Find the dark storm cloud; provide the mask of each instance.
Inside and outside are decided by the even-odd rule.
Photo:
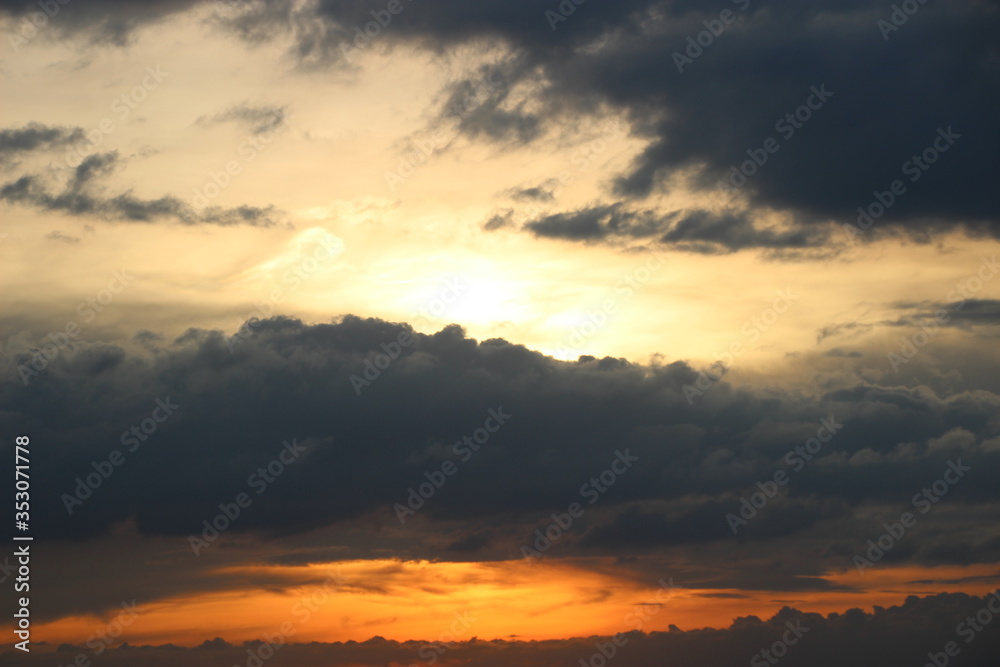
[[[224,226],[242,225],[268,227],[278,224],[279,213],[272,206],[262,207],[244,205],[235,207],[208,206],[198,211],[188,203],[172,195],[166,195],[153,200],[135,197],[130,191],[112,195],[107,195],[99,182],[124,163],[116,151],[89,155],[74,168],[61,191],[52,189],[41,175],[27,174],[0,186],[0,201],[34,207],[44,211],[58,212],[76,216],[95,217],[110,221],[149,223],[161,220],[173,220],[186,225],[206,224]]]
[[[472,640],[451,642],[442,656],[428,647],[435,638],[398,642],[376,636],[364,642],[288,644],[270,652],[289,666],[410,664],[432,653],[445,665],[473,664],[482,667],[506,667],[513,664],[534,667],[587,664],[603,645],[605,654],[614,650],[613,663],[622,667],[642,667],[661,664],[668,655],[671,667],[701,667],[705,665],[770,664],[760,652],[785,638],[789,641],[781,655],[781,665],[817,667],[876,664],[886,667],[907,667],[928,663],[928,653],[940,654],[939,661],[948,658],[943,652],[947,643],[954,642],[963,667],[992,667],[1000,648],[1000,634],[974,620],[983,609],[997,608],[997,598],[951,593],[921,598],[910,595],[903,604],[866,612],[857,608],[825,616],[785,607],[766,621],[754,616],[736,618],[728,629],[679,629],[672,626],[669,632],[644,632],[635,629],[642,619],[671,615],[670,600],[636,609],[635,613],[619,620],[622,634],[616,647],[609,636],[576,637],[571,639],[526,642],[513,640]],[[195,667],[246,662],[249,655],[269,654],[259,641],[234,646],[221,638],[207,639],[199,646],[191,649],[172,646],[124,646],[104,652],[100,661],[110,667],[141,664],[151,667],[167,667],[181,663]],[[53,654],[36,652],[17,659],[27,667],[52,664]],[[87,648],[63,644],[54,658],[65,662]],[[993,621],[998,622],[993,611],[985,611]]]
[[[974,233],[999,234],[997,202],[978,175],[991,171],[999,131],[990,118],[1000,89],[996,34],[1000,34],[1000,18],[992,5],[973,1],[926,6],[885,41],[876,21],[889,18],[890,8],[874,1],[789,7],[785,2],[752,2],[733,27],[716,38],[683,73],[676,70],[674,56],[722,10],[683,3],[624,3],[581,6],[553,31],[538,7],[512,3],[454,7],[449,3],[410,9],[393,18],[380,37],[387,42],[409,39],[443,48],[478,38],[499,38],[515,48],[508,86],[527,81],[539,85],[538,99],[550,112],[525,118],[531,132],[518,135],[524,142],[541,134],[536,121],[550,124],[609,105],[624,112],[648,145],[615,187],[617,195],[638,201],[655,192],[672,173],[695,168],[699,185],[713,191],[737,169],[755,172],[737,185],[755,204],[795,214],[795,227],[782,233],[756,231],[745,221],[715,214],[721,220],[692,219],[663,241],[705,252],[741,248],[814,247],[827,241],[826,229],[815,227],[829,220],[855,221],[858,206],[869,208],[897,179],[904,188],[878,222],[878,230],[900,228],[920,239],[928,232],[962,226]],[[507,117],[467,117],[460,126],[467,134],[503,140]],[[593,221],[552,219],[553,232],[578,241],[603,238]],[[327,2],[319,13],[342,26],[363,25],[369,19],[351,3]]]
[[[583,546],[601,546],[648,547],[717,540],[732,539],[733,533],[726,522],[718,520],[740,506],[740,499],[737,495],[698,503],[687,502],[677,503],[683,507],[681,514],[670,517],[652,510],[634,506],[617,515],[614,520],[589,532],[581,542]],[[850,506],[841,499],[824,500],[816,497],[809,496],[797,498],[781,498],[769,504],[769,510],[753,523],[753,529],[744,532],[751,539],[770,539],[796,534],[819,522],[850,515]]]
[[[982,391],[937,395],[928,389],[859,384],[831,391],[821,398],[734,389],[723,380],[700,396],[689,394],[701,376],[683,362],[651,368],[612,359],[561,362],[501,340],[475,342],[453,326],[432,335],[419,335],[368,387],[350,379],[408,327],[350,316],[337,324],[307,326],[289,318],[262,321],[232,350],[220,332],[192,331],[169,345],[146,336],[141,345],[84,344],[60,354],[25,385],[21,379],[31,355],[10,353],[4,367],[4,427],[30,430],[49,444],[35,464],[45,489],[38,510],[53,537],[88,536],[133,517],[143,533],[182,536],[197,532],[222,502],[246,489],[248,476],[277,455],[286,439],[307,444],[304,465],[292,465],[263,501],[234,526],[234,534],[255,530],[284,535],[365,518],[400,527],[392,507],[448,460],[460,460],[452,445],[481,426],[490,408],[514,415],[412,519],[413,533],[392,548],[415,557],[443,557],[448,551],[513,556],[543,518],[582,497],[581,485],[601,474],[625,448],[642,461],[610,488],[563,541],[566,555],[619,543],[642,549],[729,540],[725,516],[777,470],[789,470],[786,454],[816,434],[820,421],[832,414],[845,428],[744,533],[763,546],[776,539],[790,541],[822,526],[825,539],[863,545],[870,526],[840,520],[873,507],[905,508],[914,494],[940,477],[948,459],[962,457],[977,466],[947,501],[959,514],[949,517],[951,537],[971,547],[951,555],[959,562],[983,562],[994,550],[983,542],[977,517],[995,500],[1000,452],[983,444],[996,436],[997,395]],[[102,489],[68,516],[64,497],[114,449],[122,449],[122,436],[167,397],[182,406]],[[926,520],[914,547],[936,547],[941,511]],[[423,522],[460,529],[444,542],[422,531]],[[506,529],[490,538],[467,528],[486,519]],[[59,412],[58,424],[45,416]]]
[[[977,0],[925,4],[896,31],[881,30],[877,21],[890,19],[891,6],[877,0],[801,4],[783,0],[711,4],[648,0],[574,5],[564,22],[545,13],[559,11],[559,3],[446,1],[432,4],[404,3],[368,43],[388,47],[404,41],[438,51],[494,39],[511,47],[509,60],[497,66],[506,73],[505,88],[461,119],[460,128],[469,135],[502,142],[532,142],[547,129],[603,108],[620,111],[631,121],[633,134],[648,142],[634,163],[616,182],[616,195],[638,201],[657,191],[672,174],[695,171],[695,183],[712,191],[740,165],[760,152],[770,138],[774,150],[739,189],[756,205],[796,214],[797,224],[808,227],[829,220],[852,221],[897,179],[905,188],[877,222],[877,229],[901,228],[915,235],[962,226],[976,233],[1000,236],[1000,205],[981,175],[992,172],[1000,133],[992,114],[1000,101],[1000,15],[994,3]],[[370,5],[346,0],[324,0],[312,10],[287,3],[229,3],[233,13],[219,12],[219,21],[254,41],[294,35],[300,56],[314,63],[341,62],[373,18]],[[95,22],[126,29],[191,5],[186,2],[125,3],[108,1],[64,7],[80,12],[84,30]],[[676,57],[724,10],[732,11],[736,20],[708,42],[679,72]],[[520,84],[533,86],[532,103],[515,102],[508,92]],[[460,81],[449,88],[449,100],[466,94]],[[9,11],[26,10],[31,3],[5,3]],[[802,232],[786,242],[802,243],[808,235]]]
[[[276,130],[286,122],[286,107],[259,105],[250,105],[243,102],[213,116],[207,116],[197,119],[199,124],[209,126],[229,122],[237,122],[248,126],[252,133],[257,134]]]
[[[916,234],[963,225],[977,233],[1000,234],[997,201],[979,175],[992,172],[1000,130],[991,118],[1000,98],[999,15],[994,4],[976,0],[927,4],[885,40],[876,21],[889,18],[891,7],[876,0],[798,4],[777,0],[713,6],[683,2],[586,3],[553,28],[543,12],[549,7],[527,2],[443,3],[406,7],[378,35],[385,44],[405,39],[443,49],[480,38],[498,38],[514,48],[511,86],[528,81],[538,86],[537,100],[548,110],[543,122],[554,124],[605,105],[623,111],[648,145],[616,185],[617,194],[637,201],[653,193],[671,173],[695,168],[702,187],[712,190],[744,162],[773,138],[777,147],[741,188],[755,204],[800,215],[800,225],[810,225],[830,219],[853,221],[858,206],[867,206],[897,178],[906,186],[877,224],[884,227],[898,225]],[[673,57],[726,8],[739,17],[680,73]],[[331,1],[321,3],[318,14],[348,29],[371,21],[367,6]],[[469,134],[487,133],[481,125],[467,124]]]

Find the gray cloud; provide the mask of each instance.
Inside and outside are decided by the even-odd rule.
[[[504,191],[503,195],[516,201],[533,201],[550,202],[555,199],[552,187],[540,186],[511,188]]]
[[[621,203],[590,207],[570,212],[548,214],[525,223],[524,228],[537,236],[582,241],[605,241],[615,239],[638,239],[655,237],[659,242],[681,250],[706,254],[717,254],[749,249],[782,250],[797,250],[823,247],[827,244],[829,235],[826,229],[798,225],[789,230],[778,231],[757,226],[748,214],[738,212],[718,213],[702,210],[683,210],[662,213],[650,210],[633,210]],[[487,229],[498,228],[495,223]]]
[[[205,116],[198,119],[199,124],[209,126],[229,122],[236,122],[247,126],[253,134],[259,134],[276,130],[286,122],[286,107],[263,105],[250,105],[246,103],[241,103],[212,116]]]
[[[0,159],[8,159],[12,154],[47,149],[54,149],[82,141],[85,136],[81,128],[60,127],[48,126],[38,123],[30,123],[20,128],[8,128],[0,129]]]
[[[160,220],[173,220],[186,225],[206,224],[224,226],[242,225],[268,227],[278,224],[279,213],[272,206],[260,207],[246,205],[234,207],[209,206],[199,211],[186,202],[168,194],[153,200],[135,197],[130,191],[112,195],[105,194],[99,182],[123,163],[116,151],[88,155],[73,169],[72,174],[61,191],[53,191],[41,175],[27,174],[0,186],[0,201],[35,207],[42,210],[123,222],[154,222]]]
[[[904,326],[918,326],[923,323],[934,322],[943,326],[965,327],[978,326],[1000,326],[1000,300],[970,298],[948,303],[897,304],[898,308],[908,311],[907,315],[894,321],[893,324]],[[961,296],[956,293],[956,298]]]
[[[826,540],[854,541],[864,530],[838,520],[865,506],[907,501],[940,474],[946,451],[926,444],[960,425],[976,443],[998,437],[991,417],[1000,407],[996,394],[981,391],[939,396],[925,390],[863,382],[833,390],[818,400],[788,392],[781,397],[732,387],[723,381],[689,405],[684,388],[699,382],[698,371],[681,362],[653,369],[613,359],[560,362],[502,340],[472,341],[455,326],[417,339],[360,397],[349,379],[406,327],[348,316],[337,324],[308,326],[283,318],[264,321],[231,354],[220,332],[193,331],[168,345],[147,337],[139,350],[127,345],[84,345],[57,358],[25,387],[16,366],[30,362],[27,353],[12,354],[4,366],[6,421],[38,425],[38,435],[51,444],[36,465],[47,489],[38,511],[54,536],[91,535],[131,516],[149,534],[183,535],[192,532],[219,501],[235,493],[255,464],[270,458],[280,441],[294,436],[315,443],[309,465],[290,471],[288,484],[276,486],[265,508],[246,517],[237,530],[287,534],[373,515],[387,522],[397,521],[391,509],[437,460],[452,457],[449,446],[480,424],[488,408],[500,406],[517,417],[421,512],[424,519],[456,527],[490,517],[515,530],[481,543],[494,556],[514,554],[537,520],[579,496],[578,486],[607,467],[615,449],[631,448],[643,461],[565,541],[566,554],[611,543],[645,520],[642,548],[726,539],[723,507],[732,507],[760,481],[789,465],[781,457],[815,433],[819,419],[832,413],[846,428],[816,462],[801,473],[790,495],[752,529],[754,540],[793,539],[822,524]],[[186,407],[129,466],[126,483],[104,489],[71,517],[58,499],[144,415],[155,398],[166,395]],[[976,456],[977,471],[949,503],[983,509],[996,499],[991,483],[1000,455],[977,447],[952,451],[952,456]],[[412,556],[436,557],[443,553],[416,533],[410,542],[393,546]],[[45,397],[66,395],[72,385],[73,402],[59,406],[60,424],[43,421],[53,407]],[[211,477],[194,476],[184,462],[194,457],[215,471]],[[962,522],[961,540],[973,546],[981,524]],[[928,548],[935,546],[935,518],[923,527]],[[966,556],[978,562],[995,555],[974,547]],[[871,451],[863,468],[847,463],[857,453]],[[98,398],[110,392],[132,399],[111,404]],[[448,540],[471,549],[468,532]],[[304,492],[317,501],[304,507],[298,500]],[[899,443],[916,443],[903,458]],[[526,377],[542,378],[526,388]]]
[[[122,48],[131,43],[137,30],[144,26],[154,24],[178,12],[206,3],[201,0],[153,0],[149,2],[137,3],[126,0],[88,0],[87,2],[57,3],[58,12],[48,19],[39,31],[47,38],[71,35],[85,35],[94,46],[111,44]],[[27,18],[41,10],[38,0],[0,0],[0,11],[16,19]],[[19,24],[15,24],[15,32],[19,31]]]
[[[70,244],[77,244],[80,242],[80,238],[65,234],[59,230],[53,230],[44,237],[50,240],[62,242]]]

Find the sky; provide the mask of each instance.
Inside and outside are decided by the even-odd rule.
[[[5,461],[30,451],[30,525],[11,534],[30,533],[30,588],[16,589],[17,540],[0,557],[5,599],[30,611],[30,655],[17,647],[16,622],[5,616],[3,664],[212,665],[722,665],[933,664],[938,653],[960,665],[987,665],[1000,649],[1000,596],[1000,417],[1000,204],[992,183],[1000,137],[1000,7],[995,1],[569,0],[214,0],[0,0],[0,428]]]

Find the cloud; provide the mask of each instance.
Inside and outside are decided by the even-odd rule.
[[[544,120],[537,112],[529,111],[530,97],[516,97],[509,82],[515,82],[525,76],[526,63],[515,58],[501,65],[482,69],[476,77],[461,79],[448,85],[445,89],[447,96],[440,113],[439,122],[457,121],[457,131],[472,139],[484,139],[491,142],[509,145],[526,145],[543,135]]]
[[[462,129],[471,137],[532,142],[563,121],[604,108],[620,111],[631,120],[634,137],[645,139],[646,146],[616,182],[612,196],[638,202],[659,192],[673,176],[695,172],[694,187],[712,193],[772,138],[778,146],[739,189],[752,205],[794,215],[806,225],[854,221],[859,206],[866,207],[896,179],[907,188],[877,222],[878,229],[897,229],[921,238],[927,232],[957,229],[1000,237],[1000,212],[996,199],[977,175],[991,171],[994,157],[989,149],[1000,137],[990,111],[1000,102],[1000,69],[994,37],[1000,26],[1000,16],[992,4],[971,0],[926,6],[887,41],[876,24],[892,10],[876,0],[846,3],[822,2],[803,7],[781,0],[750,3],[731,27],[714,39],[685,71],[677,71],[674,54],[688,50],[688,38],[706,30],[703,22],[718,20],[719,9],[685,2],[629,2],[582,5],[553,27],[541,6],[518,2],[486,2],[468,6],[449,1],[402,12],[378,35],[382,44],[409,42],[439,51],[484,40],[504,43],[509,49],[507,88],[525,85],[533,90],[531,106],[502,109],[494,102],[462,121]],[[371,20],[359,5],[336,2],[319,5],[318,16],[339,29],[329,31],[329,40],[344,44],[352,28]],[[770,243],[803,243],[817,234],[798,233]],[[744,228],[729,229],[740,237]]]
[[[740,506],[738,495],[699,502],[684,501],[673,504],[683,507],[680,513],[672,512],[672,516],[639,506],[629,508],[617,515],[612,521],[589,532],[580,543],[585,546],[600,547],[651,547],[733,539],[733,533],[727,522],[718,520]],[[750,539],[771,539],[796,534],[817,523],[851,515],[849,503],[836,499],[824,500],[816,497],[806,496],[795,498],[783,498],[768,504],[768,511],[743,532]],[[801,585],[808,589],[815,588],[815,582],[801,581]]]
[[[79,128],[49,126],[32,122],[20,128],[10,128],[0,129],[0,159],[7,159],[14,154],[24,152],[58,148],[82,141],[84,137],[83,129]]]
[[[613,204],[588,208],[568,213],[551,214],[526,223],[525,227],[538,236],[574,240],[600,240],[610,236],[620,236],[643,237],[655,234],[660,221],[650,212],[636,212],[625,209],[621,204]]]
[[[504,191],[503,195],[516,201],[531,201],[550,202],[555,199],[553,189],[544,185],[539,186],[510,188]]]
[[[138,198],[129,191],[112,195],[106,194],[100,184],[101,179],[109,175],[124,162],[116,151],[88,155],[74,169],[61,191],[52,189],[42,175],[27,174],[0,186],[0,201],[34,207],[44,211],[59,212],[75,216],[94,217],[109,221],[150,223],[160,220],[173,220],[186,225],[206,224],[224,226],[244,225],[270,228],[278,223],[279,214],[272,206],[260,207],[245,205],[234,207],[211,206],[198,210],[171,194],[154,199]]]
[[[83,36],[92,44],[126,46],[132,42],[136,31],[145,26],[155,24],[176,13],[187,10],[200,4],[210,4],[201,0],[155,0],[139,4],[125,0],[89,0],[88,2],[56,3],[57,11],[42,24],[40,32],[51,31],[54,36]],[[35,0],[0,0],[0,12],[20,21],[15,26],[15,32],[19,31],[21,21],[30,19],[33,14],[40,13],[41,5]]]
[[[483,231],[494,231],[511,226],[513,223],[513,217],[514,213],[513,209],[496,210],[482,225]]]
[[[864,358],[864,353],[858,350],[846,350],[842,348],[834,348],[824,353],[825,356],[836,358]]]
[[[246,103],[241,103],[212,116],[203,116],[196,121],[202,125],[209,126],[229,122],[236,122],[247,126],[253,134],[259,134],[274,131],[281,127],[286,121],[286,107],[263,105],[254,106]]]
[[[80,238],[65,234],[59,230],[54,230],[46,235],[45,238],[50,240],[62,242],[70,244],[77,244],[80,242]]]
[[[957,289],[951,292],[952,300],[945,302],[924,301],[916,302],[897,302],[884,305],[877,317],[858,317],[853,321],[830,324],[821,328],[817,334],[817,344],[829,338],[859,337],[878,332],[905,329],[931,331],[935,333],[941,329],[959,329],[968,330],[974,328],[987,333],[990,327],[1000,326],[1000,301],[991,299],[961,298],[970,292]],[[849,355],[845,355],[835,350],[829,350],[827,356],[859,356],[860,352],[856,351]],[[967,282],[956,287],[967,287]]]
[[[975,469],[912,538],[906,557],[919,563],[954,558],[957,565],[1000,559],[1000,551],[981,540],[981,519],[996,499],[990,480],[1000,471],[1000,455],[978,444],[996,436],[997,393],[956,389],[942,396],[930,390],[859,382],[816,397],[734,387],[723,381],[689,403],[690,388],[699,382],[699,371],[682,362],[652,368],[609,358],[562,362],[502,340],[472,341],[456,325],[427,336],[402,325],[348,316],[332,324],[310,325],[282,317],[263,321],[231,352],[222,332],[195,330],[168,344],[146,334],[139,343],[76,343],[24,385],[19,376],[31,361],[30,351],[6,350],[3,425],[38,424],[37,436],[49,444],[34,464],[41,482],[37,512],[52,538],[92,536],[129,519],[145,534],[183,536],[196,533],[221,502],[245,489],[248,474],[274,457],[284,441],[296,438],[308,445],[308,465],[292,466],[268,494],[267,503],[234,526],[231,534],[292,535],[329,525],[373,522],[402,529],[403,534],[359,532],[357,557],[376,547],[404,558],[517,557],[541,519],[579,499],[581,485],[601,474],[618,449],[642,458],[626,480],[614,485],[560,543],[558,555],[642,552],[709,544],[724,548],[733,538],[725,517],[778,470],[789,469],[785,454],[814,436],[820,420],[832,416],[845,427],[746,530],[748,554],[792,553],[826,544],[863,545],[879,522],[855,520],[861,516],[897,517],[914,495],[943,474],[942,437],[960,425],[971,444],[951,456],[975,452]],[[105,486],[70,516],[64,504],[66,494],[120,443],[123,433],[147,417],[158,397],[183,406],[128,463],[127,483]],[[402,526],[392,508],[444,461],[460,459],[452,445],[481,426],[488,410],[501,408],[514,416],[419,513],[419,518]],[[359,396],[355,389],[368,363],[403,332],[415,339]],[[849,566],[842,557],[812,555],[803,575],[815,576],[832,566]],[[862,472],[846,461],[863,449],[877,454]],[[504,529],[488,538],[471,529],[485,522]],[[905,458],[892,454],[900,443],[912,443]],[[59,423],[44,420],[54,410],[63,415]],[[947,543],[961,544],[965,550],[941,551]]]
[[[621,203],[588,207],[570,212],[547,214],[525,223],[523,227],[537,236],[579,241],[606,241],[612,239],[638,239],[655,237],[659,242],[680,250],[705,254],[728,253],[746,249],[795,250],[824,247],[828,241],[828,232],[823,229],[797,225],[791,229],[781,230],[758,227],[747,214],[739,212],[712,212],[704,210],[683,210],[661,213],[651,210],[634,210]],[[487,224],[487,230],[499,228],[497,224]]]
[[[995,326],[1000,325],[1000,300],[990,299],[975,299],[969,298],[957,302],[941,303],[901,304],[900,307],[912,312],[907,317],[896,320],[895,324],[916,326],[923,322],[934,322],[944,326],[964,327],[977,326]]]
[[[989,147],[1000,141],[992,111],[1000,101],[1000,68],[995,37],[1000,27],[1000,15],[992,3],[975,0],[928,4],[886,39],[876,23],[892,10],[876,0],[845,3],[827,0],[804,7],[785,0],[768,0],[730,7],[737,19],[679,71],[675,54],[689,50],[688,39],[706,30],[704,23],[718,20],[720,9],[684,1],[650,0],[575,5],[571,14],[554,20],[545,11],[560,11],[527,2],[482,2],[471,5],[452,0],[427,6],[406,4],[376,36],[381,48],[404,43],[439,52],[463,45],[500,43],[509,55],[493,67],[504,74],[504,86],[460,117],[460,129],[469,136],[504,143],[532,143],[566,120],[603,109],[618,111],[630,120],[634,137],[647,142],[631,166],[617,177],[611,196],[638,203],[660,191],[673,176],[692,173],[694,188],[713,192],[772,138],[778,145],[739,188],[751,206],[791,214],[804,225],[854,221],[858,207],[866,207],[896,179],[906,187],[877,222],[876,232],[897,229],[921,239],[929,232],[954,230],[1000,237],[1000,205],[978,175],[991,172],[995,157]],[[288,2],[238,4],[218,19],[250,41],[293,38],[298,57],[317,66],[341,64],[358,29],[373,20],[368,7],[344,1],[301,6]],[[63,31],[99,29],[121,43],[133,28],[194,5],[189,2],[126,3],[107,1],[72,8],[76,21],[64,23]],[[818,233],[796,232],[760,243],[791,245],[814,241]],[[447,103],[468,98],[469,82],[460,80],[446,86]],[[746,225],[730,222],[717,232],[745,237]],[[6,11],[23,15],[32,3],[6,2]],[[692,248],[717,246],[715,241],[685,240]],[[814,89],[833,93],[819,104]],[[511,96],[517,88],[531,92],[523,99]],[[724,247],[753,247],[740,240]]]

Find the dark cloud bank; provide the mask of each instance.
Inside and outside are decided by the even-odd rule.
[[[975,467],[922,522],[921,533],[890,558],[927,563],[974,563],[1000,560],[1000,543],[980,522],[996,505],[998,394],[968,387],[943,390],[898,385],[886,366],[882,380],[848,380],[815,396],[790,390],[734,388],[723,379],[714,383],[684,362],[650,367],[611,358],[562,362],[500,339],[476,342],[454,325],[432,335],[414,334],[409,326],[347,316],[335,324],[309,325],[282,317],[259,322],[246,340],[231,339],[218,332],[193,330],[169,344],[144,335],[129,343],[72,343],[36,373],[30,372],[31,353],[10,354],[2,364],[3,429],[28,431],[47,443],[33,462],[41,482],[35,507],[48,538],[81,538],[100,534],[117,522],[133,519],[144,534],[183,536],[197,531],[219,504],[245,489],[248,473],[275,457],[283,441],[294,438],[308,445],[307,465],[293,465],[232,531],[287,535],[368,517],[399,526],[391,507],[447,460],[458,460],[461,470],[422,508],[400,556],[511,558],[539,520],[579,497],[579,486],[611,464],[617,450],[627,449],[641,460],[595,504],[595,510],[559,545],[564,552],[605,554],[741,542],[750,548],[783,539],[821,559],[809,567],[840,564],[879,527],[878,521],[850,521],[873,508],[896,516],[957,457]],[[822,419],[832,418],[843,427],[747,527],[734,538],[725,518],[758,483],[794,466],[785,455],[817,434]],[[146,419],[167,398],[180,406],[123,465],[121,472],[68,515],[65,498],[99,461],[132,441],[122,433]],[[483,425],[490,409],[501,409],[514,416],[467,462],[451,446]],[[419,528],[424,521],[448,525],[456,542],[481,532],[465,553],[453,552]],[[414,339],[384,371],[370,366],[395,339],[412,333]]]

